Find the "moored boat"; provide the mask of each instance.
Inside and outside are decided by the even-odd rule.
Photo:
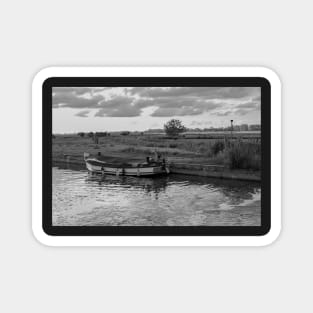
[[[166,174],[170,174],[169,168],[166,163],[164,159],[161,163],[161,161],[153,161],[138,163],[109,163],[96,157],[90,157],[88,153],[84,153],[84,158],[88,171],[94,173],[103,174],[108,174],[120,176],[152,176]]]

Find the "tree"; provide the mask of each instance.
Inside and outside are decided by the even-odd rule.
[[[79,131],[78,136],[83,137],[85,136],[85,133],[84,132],[80,132]]]
[[[109,134],[106,132],[96,132],[96,135],[99,137],[105,137]]]
[[[172,137],[176,137],[177,136],[181,133],[185,131],[186,131],[186,127],[182,125],[182,123],[181,121],[176,119],[173,119],[164,124],[164,129],[167,135]]]

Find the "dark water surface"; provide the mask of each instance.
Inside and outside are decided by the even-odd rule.
[[[75,170],[67,168],[53,167],[53,225],[66,226],[103,226],[107,225],[144,226],[169,226],[173,225],[182,226],[198,225],[235,226],[260,226],[261,204],[260,198],[261,194],[260,184],[256,183],[231,180],[225,180],[172,174],[168,176],[148,178],[105,176],[92,175],[84,170]]]

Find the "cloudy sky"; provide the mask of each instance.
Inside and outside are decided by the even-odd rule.
[[[121,130],[140,131],[152,128],[163,128],[164,123],[172,118],[179,118],[187,128],[203,128],[229,126],[230,120],[234,119],[234,124],[260,124],[260,87],[255,87],[53,87],[53,133],[69,133],[81,131],[117,131]]]

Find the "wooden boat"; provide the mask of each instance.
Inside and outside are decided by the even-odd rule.
[[[165,174],[169,174],[169,169],[165,162],[159,162],[153,161],[141,163],[118,163],[120,164],[110,163],[106,162],[96,157],[90,157],[88,153],[84,153],[84,158],[88,171],[94,173],[103,174],[109,174],[119,176],[152,176]]]

